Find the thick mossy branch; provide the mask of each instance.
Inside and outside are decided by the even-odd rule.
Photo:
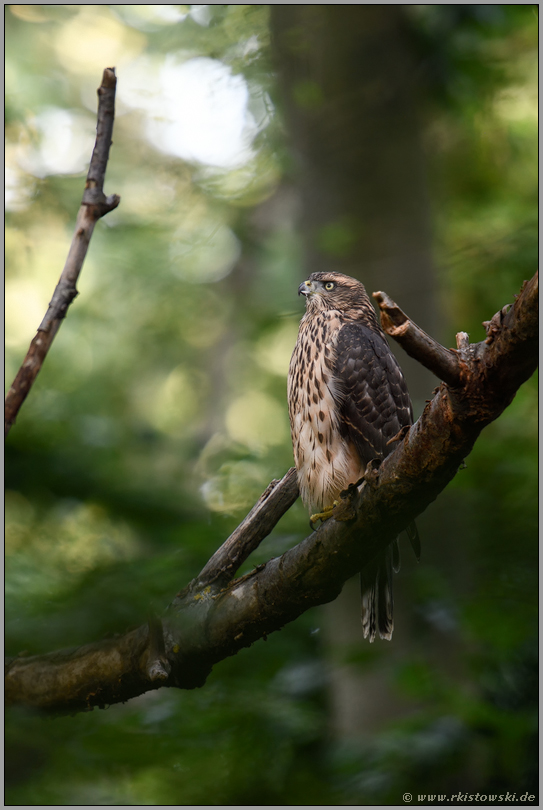
[[[287,624],[309,608],[335,599],[345,581],[361,569],[437,497],[455,475],[483,428],[503,412],[520,386],[536,369],[538,344],[537,275],[522,288],[512,307],[504,308],[487,323],[487,340],[471,346],[462,332],[457,337],[458,374],[452,373],[454,384],[442,383],[422,414],[397,447],[378,468],[371,471],[351,499],[335,508],[334,517],[292,549],[218,591],[217,584],[230,579],[241,563],[296,498],[296,485],[292,472],[270,486],[252,512],[195,579],[172,603],[159,627],[156,619],[126,635],[72,651],[10,660],[6,677],[7,702],[58,712],[74,712],[126,700],[162,685],[187,689],[203,685],[214,664]],[[410,352],[427,365],[451,373],[450,357],[401,313],[411,326],[400,333],[410,332]],[[396,306],[380,293],[385,307]],[[396,329],[394,322],[384,325],[387,331]],[[435,345],[435,362],[428,360]]]

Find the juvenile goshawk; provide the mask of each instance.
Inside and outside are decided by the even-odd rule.
[[[306,312],[302,319],[288,374],[288,398],[292,440],[300,493],[304,506],[312,513],[328,509],[346,488],[360,479],[371,460],[384,458],[395,447],[395,442],[389,443],[404,427],[412,424],[413,416],[411,402],[402,372],[390,349],[363,284],[354,278],[336,272],[311,274],[299,287],[298,292],[306,297]],[[380,638],[391,639],[393,629],[392,571],[400,565],[397,541],[361,572],[362,590],[362,620],[364,636],[373,641],[378,631]],[[412,523],[407,532],[417,554],[418,536]]]

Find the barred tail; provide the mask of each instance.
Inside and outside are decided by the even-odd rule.
[[[393,592],[392,587],[393,565],[393,557],[397,556],[390,546],[383,555],[370,563],[361,573],[362,613],[362,623],[364,638],[369,638],[370,642],[374,641],[378,632],[380,638],[390,640],[393,632]],[[398,546],[395,540],[393,545]]]
[[[393,572],[397,573],[400,569],[400,559],[398,537],[387,549],[384,554],[377,558],[364,568],[360,575],[362,599],[362,623],[364,638],[369,638],[370,642],[374,641],[378,632],[380,638],[391,640],[394,626],[393,615]],[[417,527],[413,521],[406,530],[417,560],[420,560],[421,547]]]

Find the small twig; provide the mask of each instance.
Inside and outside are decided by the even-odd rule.
[[[6,397],[5,406],[5,435],[7,436],[34,382],[69,306],[77,295],[76,285],[96,222],[103,216],[119,205],[120,197],[116,195],[104,196],[103,188],[113,131],[116,79],[114,68],[105,68],[98,92],[97,134],[81,204],[76,221],[75,231],[65,265],[47,311],[30,346],[26,356]]]
[[[457,348],[458,351],[465,351],[469,349],[469,337],[468,333],[462,331],[456,334],[456,338]]]
[[[441,380],[454,387],[461,383],[461,365],[457,352],[445,348],[425,332],[412,321],[385,292],[373,292],[373,296],[379,304],[380,310],[382,327],[386,334],[394,338],[408,354],[427,368]]]

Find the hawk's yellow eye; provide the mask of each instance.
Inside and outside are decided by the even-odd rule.
[[[326,290],[328,291],[332,290],[335,286],[335,283],[333,282],[328,282],[324,285]]]

